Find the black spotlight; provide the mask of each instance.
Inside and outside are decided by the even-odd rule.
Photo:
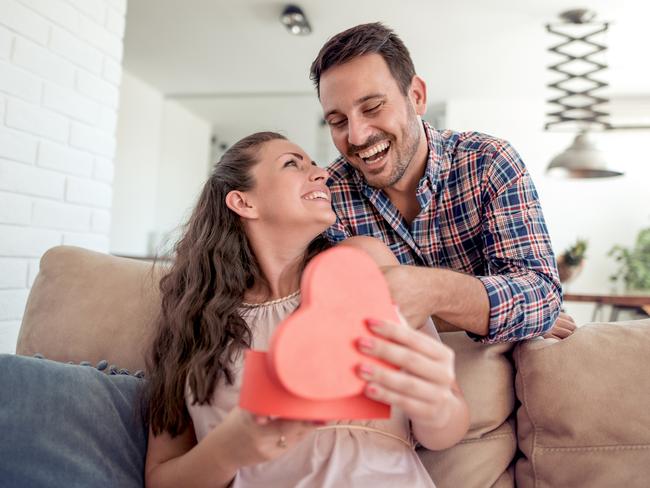
[[[290,4],[285,7],[280,18],[281,22],[283,23],[291,34],[298,35],[307,35],[311,33],[311,27],[302,9],[295,5]]]

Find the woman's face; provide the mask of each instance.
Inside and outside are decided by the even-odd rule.
[[[331,207],[330,192],[326,185],[328,174],[326,170],[320,167],[297,145],[287,140],[279,139],[264,143],[257,154],[258,162],[251,171],[256,185],[246,193],[256,210],[257,218],[260,222],[270,224],[272,228],[280,232],[287,231],[293,235],[297,232],[310,233],[307,237],[312,238],[325,230],[337,219]]]

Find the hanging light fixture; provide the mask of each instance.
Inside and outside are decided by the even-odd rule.
[[[579,133],[568,148],[558,155],[553,158],[547,168],[547,172],[568,178],[597,178],[619,176],[623,174],[622,172],[610,169],[604,156],[597,148],[593,142],[589,137],[587,131]]]
[[[593,130],[610,130],[614,128],[609,121],[609,113],[601,107],[609,102],[608,98],[594,92],[608,86],[606,82],[597,79],[592,76],[608,67],[605,63],[593,57],[606,51],[607,47],[593,38],[598,35],[603,34],[608,30],[609,23],[593,21],[595,13],[585,9],[574,9],[561,13],[562,24],[546,24],[547,31],[565,38],[562,42],[550,48],[549,51],[564,56],[563,60],[552,65],[548,69],[565,77],[560,80],[549,84],[548,87],[558,90],[562,93],[547,102],[560,106],[559,110],[547,113],[550,119],[545,126],[546,131],[557,126],[576,128],[578,133],[569,148],[552,159],[547,169],[549,173],[559,174],[569,178],[597,178],[619,176],[624,173],[610,168],[604,156],[590,139],[588,134]]]
[[[294,35],[307,35],[311,33],[311,26],[305,14],[301,8],[295,5],[289,4],[284,9],[281,15],[280,19],[290,33]]]

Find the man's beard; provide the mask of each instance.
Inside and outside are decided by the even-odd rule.
[[[391,149],[395,149],[395,162],[392,167],[390,174],[385,181],[367,181],[370,185],[378,189],[383,189],[395,185],[404,175],[416,155],[421,136],[420,129],[420,121],[412,107],[409,104],[409,115],[406,129],[402,134],[404,143],[401,148],[396,147],[394,138],[391,138]]]

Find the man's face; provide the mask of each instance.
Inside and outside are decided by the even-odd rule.
[[[385,61],[379,54],[366,54],[343,64],[329,69],[320,77],[320,101],[335,145],[339,151],[354,167],[360,171],[371,186],[378,188],[391,187],[400,180],[417,152],[422,130],[418,115],[424,114],[424,107],[410,88],[408,96],[402,94]]]

